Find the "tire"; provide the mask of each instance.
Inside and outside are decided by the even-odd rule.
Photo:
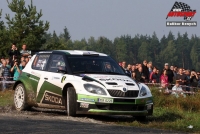
[[[68,117],[69,116],[76,116],[77,102],[75,89],[73,87],[69,87],[67,90],[66,103],[66,108]]]
[[[24,88],[23,84],[18,84],[15,89],[14,96],[14,105],[16,110],[19,111],[27,110],[31,107],[27,105],[26,99],[26,95],[25,86]]]

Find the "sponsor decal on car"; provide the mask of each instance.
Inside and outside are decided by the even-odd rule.
[[[47,91],[46,90],[42,99],[42,103],[48,104],[63,105],[62,95],[61,97],[60,95]]]
[[[65,81],[66,77],[67,76],[63,76],[61,80],[61,84],[62,83]]]
[[[94,102],[96,101],[94,99],[86,98],[82,98],[79,100],[83,101]]]

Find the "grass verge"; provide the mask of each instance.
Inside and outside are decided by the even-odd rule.
[[[151,128],[155,128],[173,130],[185,132],[194,133],[200,133],[200,95],[198,92],[196,95],[192,95],[185,97],[187,98],[181,97],[177,98],[171,95],[166,95],[158,91],[160,90],[156,88],[151,88],[154,100],[154,112],[153,116],[149,116],[146,121],[142,122],[140,121],[134,120],[131,122],[118,122],[119,124],[129,126],[133,126]],[[192,128],[188,128],[189,126],[191,127],[192,125]]]
[[[13,101],[14,91],[12,90],[5,90],[4,92],[0,91],[0,107],[11,106],[13,105]]]

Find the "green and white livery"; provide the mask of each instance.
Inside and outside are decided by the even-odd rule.
[[[131,115],[144,118],[148,115],[152,115],[153,111],[153,104],[152,95],[149,89],[145,84],[136,82],[125,74],[121,67],[109,56],[105,54],[92,51],[68,50],[55,50],[53,51],[45,51],[39,52],[33,56],[26,66],[23,70],[19,78],[15,83],[14,88],[15,92],[14,99],[15,108],[20,111],[25,110],[33,106],[54,109],[65,109],[68,116],[74,116],[77,114],[108,114]]]

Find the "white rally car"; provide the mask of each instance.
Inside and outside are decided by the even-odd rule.
[[[65,109],[68,116],[74,116],[77,114],[108,114],[131,115],[144,118],[148,115],[152,115],[153,111],[153,101],[152,95],[149,89],[145,84],[136,82],[125,74],[121,67],[109,56],[105,54],[92,51],[68,50],[56,50],[52,51],[45,51],[39,52],[33,56],[24,69],[19,78],[15,83],[13,89],[15,90],[14,99],[15,108],[19,111],[28,109],[33,106],[54,109]]]

